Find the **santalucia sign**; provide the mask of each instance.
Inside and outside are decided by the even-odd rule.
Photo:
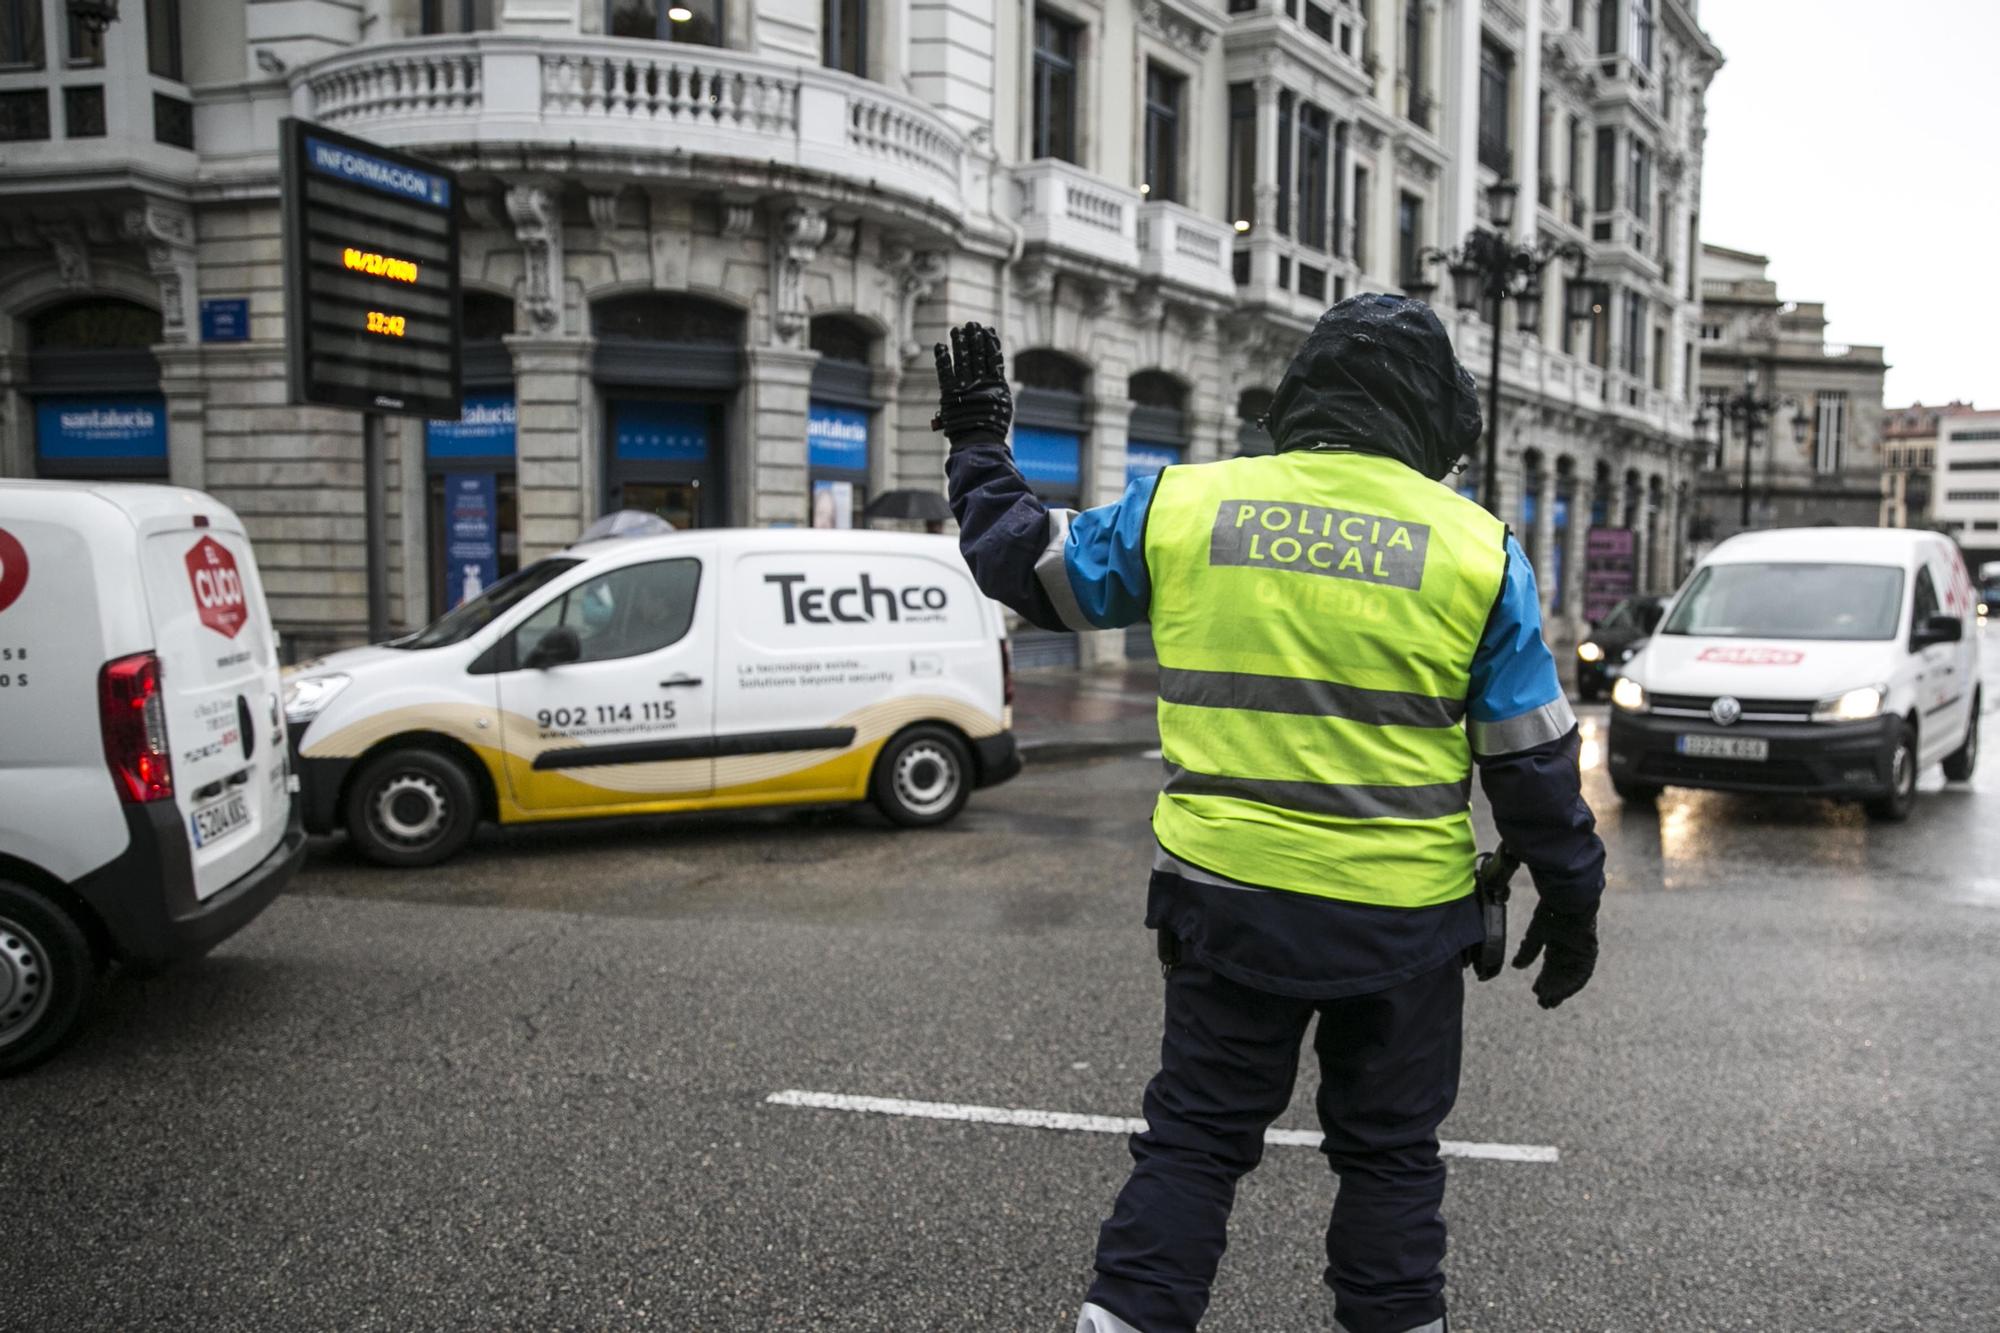
[[[1267,568],[1353,580],[1414,590],[1421,588],[1430,527],[1379,515],[1281,501],[1231,499],[1221,503],[1213,526],[1210,565]]]

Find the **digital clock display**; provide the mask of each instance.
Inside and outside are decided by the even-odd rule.
[[[282,128],[287,287],[285,296],[292,400],[429,418],[453,418],[459,414],[461,391],[458,188],[452,171],[409,155],[292,118]]]

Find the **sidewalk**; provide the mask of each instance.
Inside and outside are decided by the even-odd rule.
[[[1145,752],[1159,747],[1156,719],[1157,664],[1146,662],[1090,672],[1063,668],[1026,670],[1017,674],[1013,727],[1025,760],[1060,761]]]

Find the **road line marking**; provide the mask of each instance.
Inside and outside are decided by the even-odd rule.
[[[764,1101],[770,1105],[890,1115],[917,1118],[1108,1134],[1126,1134],[1146,1129],[1144,1119],[1041,1110],[944,1103],[787,1089],[768,1095]],[[1560,1152],[1552,1146],[1442,1140],[1441,1156],[1529,1163],[1556,1163]],[[1266,1144],[1319,1148],[1323,1136],[1316,1131],[1273,1129],[1266,1132]]]

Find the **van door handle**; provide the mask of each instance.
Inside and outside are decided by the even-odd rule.
[[[683,675],[665,679],[658,683],[661,689],[698,686],[702,684],[702,678]]]

